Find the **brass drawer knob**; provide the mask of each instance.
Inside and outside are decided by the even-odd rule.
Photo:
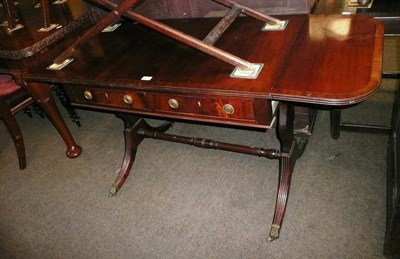
[[[233,114],[234,112],[234,107],[230,104],[225,104],[223,107],[224,112],[227,114]]]
[[[177,100],[175,99],[169,99],[168,103],[171,108],[176,109],[179,107],[179,104]]]
[[[133,102],[133,100],[131,96],[129,95],[125,95],[124,94],[123,99],[126,104],[132,104]]]
[[[88,100],[92,100],[93,98],[93,96],[91,92],[89,91],[84,91],[84,98]]]

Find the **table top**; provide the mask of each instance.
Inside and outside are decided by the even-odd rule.
[[[159,91],[169,93],[220,94],[329,105],[346,105],[364,101],[376,91],[380,82],[383,33],[383,28],[380,22],[363,16],[330,16],[292,15],[278,17],[290,21],[284,31],[262,31],[263,22],[248,17],[238,18],[217,42],[216,46],[250,62],[263,64],[263,68],[256,79],[231,78],[233,66],[176,41],[134,22],[125,22],[114,32],[102,33],[87,43],[74,54],[74,61],[61,70],[57,71],[47,69],[56,57],[77,39],[82,32],[78,30],[42,51],[32,56],[15,60],[1,59],[0,72],[21,73],[26,81],[88,85],[96,85],[113,88],[126,88],[145,91]],[[197,38],[202,38],[212,29],[219,20],[214,18],[182,19],[166,20],[165,23]],[[4,41],[0,41],[1,48]]]
[[[364,16],[309,16],[288,57],[285,65],[273,90],[273,96],[280,99],[331,105],[343,105],[363,101],[376,91],[381,79],[383,27],[380,23]]]

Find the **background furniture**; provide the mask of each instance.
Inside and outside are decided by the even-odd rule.
[[[392,258],[398,258],[400,255],[400,174],[399,170],[400,162],[400,142],[398,138],[400,131],[400,99],[398,94],[393,109],[391,128],[389,139],[387,159],[387,170],[388,174],[387,179],[387,224],[384,248],[384,254]]]
[[[22,88],[15,83],[11,76],[3,74],[0,74],[0,117],[3,121],[13,140],[15,145],[18,157],[19,163],[19,169],[26,169],[26,156],[24,143],[22,134],[19,126],[14,116],[17,113],[25,109],[34,102],[31,96]]]
[[[400,157],[400,145],[398,139],[400,132],[400,105],[399,90],[398,88],[392,110],[392,121],[388,131],[390,133],[387,154],[387,223],[384,250],[385,255],[392,258],[400,258],[400,173],[399,169]],[[397,1],[383,0],[375,0],[375,1],[371,9],[359,9],[357,13],[372,16],[384,23],[385,29],[385,36],[390,37],[397,37],[397,55],[400,56],[400,5]],[[400,79],[400,62],[398,62],[396,71],[383,71],[382,77],[388,79]]]

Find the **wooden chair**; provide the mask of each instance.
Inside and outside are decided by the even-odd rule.
[[[34,102],[31,96],[27,92],[26,90],[17,85],[11,76],[3,74],[0,74],[0,117],[3,121],[12,138],[16,148],[19,162],[19,167],[21,170],[26,168],[26,156],[24,144],[22,135],[18,124],[14,116],[17,113],[23,110],[29,106]]]

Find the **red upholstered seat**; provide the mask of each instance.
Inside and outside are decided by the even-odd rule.
[[[20,86],[16,84],[12,77],[10,75],[0,74],[0,96],[4,96],[12,94],[20,90],[21,88]]]

